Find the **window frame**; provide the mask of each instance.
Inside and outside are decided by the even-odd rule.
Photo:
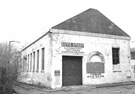
[[[28,56],[28,62],[27,60],[28,64],[27,69],[28,67],[27,72],[29,72],[29,53]]]
[[[30,72],[32,72],[32,53],[30,53]]]
[[[39,70],[39,50],[37,50],[37,68],[36,72],[40,71]]]
[[[41,59],[41,72],[45,70],[45,49],[44,46],[41,50],[42,53],[40,54],[42,54]]]
[[[112,51],[112,63],[113,65],[117,65],[120,64],[120,48],[119,47],[115,47],[115,49],[113,46]]]
[[[33,53],[33,72],[35,72],[35,50]]]

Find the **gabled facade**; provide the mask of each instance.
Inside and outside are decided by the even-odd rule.
[[[131,81],[130,56],[130,36],[123,31],[117,26],[97,10],[95,9],[88,9],[82,13],[67,20],[53,27],[44,35],[25,48],[21,51],[23,64],[25,69],[23,69],[22,75],[28,75],[23,78],[21,76],[20,80],[29,83],[36,84],[40,84],[48,87],[55,88],[59,88],[63,86],[82,85],[103,84],[107,83],[111,83],[127,81]]]

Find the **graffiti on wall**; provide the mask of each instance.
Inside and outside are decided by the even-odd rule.
[[[87,67],[86,66],[86,71],[88,75],[87,77],[93,79],[95,79],[100,78],[105,76],[103,74],[105,73],[104,69],[105,71],[104,65],[105,61],[103,56],[100,52],[96,51],[95,51],[91,53],[90,53],[88,57],[88,60],[86,61],[88,61],[86,65]]]

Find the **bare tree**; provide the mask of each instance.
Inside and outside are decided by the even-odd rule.
[[[14,83],[17,79],[18,74],[19,76],[19,72],[18,70],[19,66],[20,54],[19,56],[18,52],[15,47],[11,46],[9,48],[9,44],[7,43],[0,43],[0,91],[1,91],[0,94],[2,94],[1,92],[4,92],[3,94],[6,94],[5,91],[8,94],[10,94],[10,91],[11,93],[13,89],[12,88],[12,87]]]

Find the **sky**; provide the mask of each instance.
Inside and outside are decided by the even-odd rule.
[[[47,32],[52,27],[76,15],[90,8],[93,8],[98,10],[128,34],[131,36],[131,47],[135,47],[135,32],[134,34],[135,28],[135,1],[133,0],[0,0],[0,42],[17,41],[21,42],[17,45],[23,45],[25,46],[29,44]]]

